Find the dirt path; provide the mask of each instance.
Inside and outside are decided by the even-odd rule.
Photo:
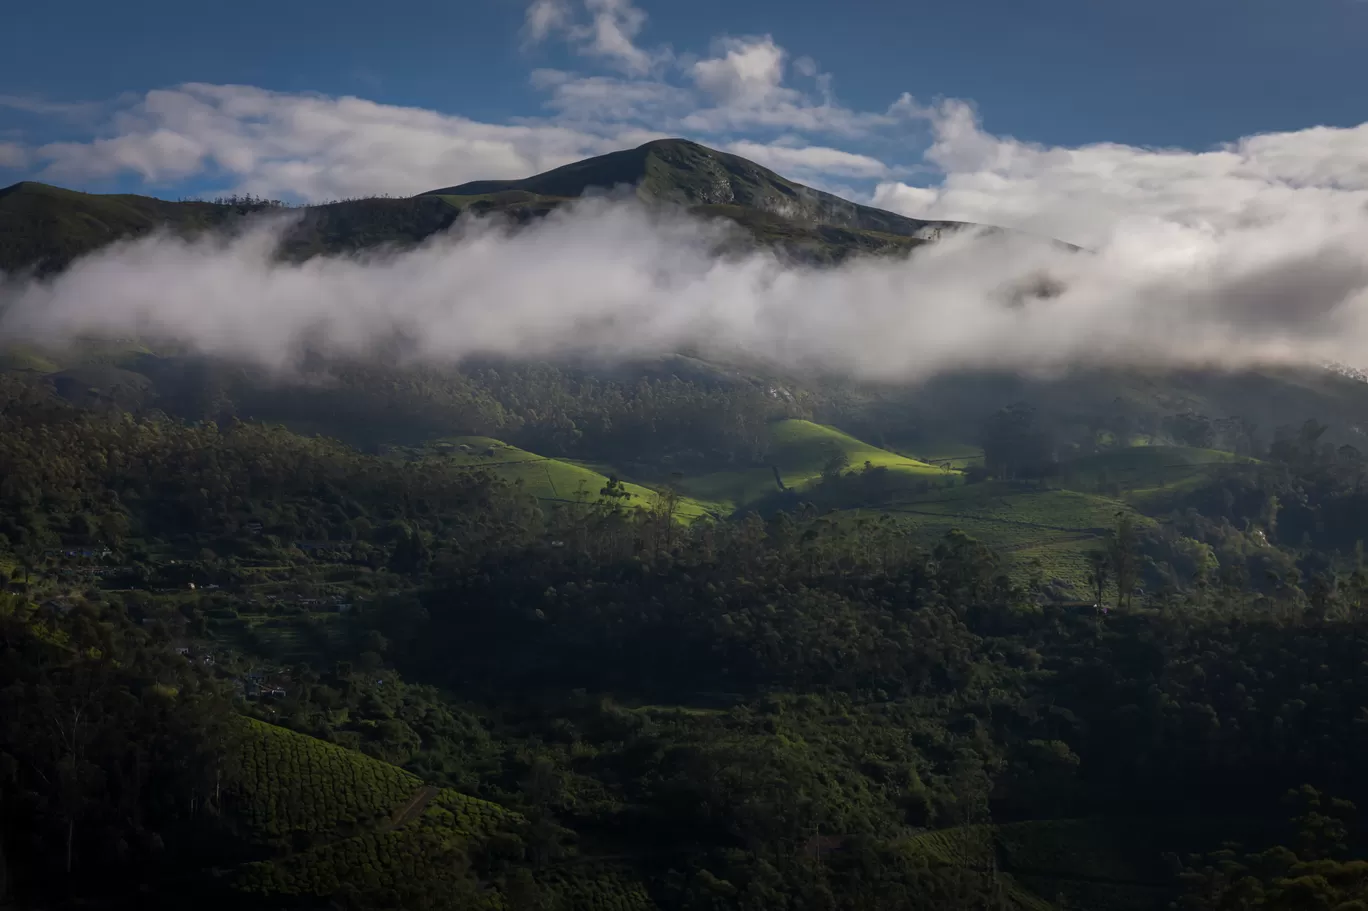
[[[381,826],[382,830],[391,830],[407,824],[418,818],[424,811],[430,802],[439,792],[439,788],[432,786],[422,786],[414,793],[409,802],[395,812],[386,823]]]
[[[999,546],[996,549],[1002,552],[1013,552],[1082,541],[1095,540],[1100,540],[1103,536],[1096,534],[1081,534],[1047,540],[1043,542],[1030,542]]]
[[[1027,528],[1056,531],[1084,535],[1096,535],[1104,533],[1107,529],[1093,528],[1067,527],[1023,520],[992,516],[943,512],[935,512],[894,505],[886,508],[888,512],[951,520],[960,519],[1001,524]]]

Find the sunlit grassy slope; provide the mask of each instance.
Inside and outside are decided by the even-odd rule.
[[[918,460],[943,468],[947,467],[958,470],[982,463],[983,455],[982,447],[972,443],[950,440],[933,440],[931,441],[898,441],[888,447],[892,450]]]
[[[23,371],[44,374],[52,373],[60,369],[54,361],[44,353],[26,346],[15,345],[0,351],[0,371]]]
[[[1087,592],[1088,552],[1101,544],[1108,531],[1116,526],[1121,513],[1131,514],[1141,525],[1153,522],[1122,501],[1098,495],[1058,489],[1031,489],[998,482],[986,482],[937,489],[929,494],[902,499],[877,510],[891,515],[928,547],[952,530],[960,530],[1001,551],[1013,564],[1025,571],[1038,562],[1044,580],[1065,583],[1081,596]],[[858,512],[868,515],[877,512],[866,509]]]
[[[795,418],[771,424],[766,466],[736,471],[718,472],[682,479],[681,488],[691,495],[705,500],[730,504],[734,509],[746,506],[779,489],[775,474],[776,468],[785,488],[800,488],[817,480],[825,466],[835,454],[843,454],[848,460],[850,469],[859,469],[867,463],[874,467],[882,467],[899,477],[910,481],[947,478],[947,472],[929,464],[879,448],[831,427]]]
[[[1082,533],[1102,533],[1115,526],[1118,512],[1129,509],[1123,502],[1106,497],[1063,489],[1033,489],[1000,482],[985,482],[935,490],[930,494],[893,505],[891,510],[933,519],[940,518],[988,521],[1022,529],[1021,542],[1036,540],[1035,531],[1047,531]]]
[[[569,461],[545,457],[490,438],[480,437],[454,437],[443,441],[450,457],[463,465],[484,468],[511,482],[521,482],[526,490],[540,500],[571,502],[582,487],[590,501],[597,500],[608,479],[606,475],[587,466]],[[679,504],[678,515],[681,520],[688,521],[720,512],[725,506],[686,495]],[[649,508],[659,503],[660,493],[638,484],[624,483],[624,487],[631,496],[628,505]]]
[[[843,517],[889,514],[928,547],[952,530],[962,531],[999,550],[1021,572],[1038,571],[1044,582],[1059,584],[1079,598],[1091,595],[1089,553],[1102,545],[1122,514],[1130,514],[1140,526],[1153,525],[1155,516],[1165,515],[1185,492],[1210,480],[1213,474],[1253,460],[1223,451],[1178,446],[1136,445],[1064,461],[1057,475],[1041,486],[996,482],[939,484],[931,491],[907,493],[879,505],[842,510]],[[894,445],[935,464],[963,467],[981,459],[981,449],[951,442]],[[961,479],[957,472],[941,478]]]
[[[991,482],[964,484],[960,472],[879,448],[833,428],[798,419],[771,424],[768,461],[772,466],[683,478],[680,486],[691,495],[738,510],[778,491],[775,468],[786,487],[800,489],[815,483],[834,453],[845,454],[852,472],[866,464],[887,469],[908,483],[884,505],[840,511],[845,518],[889,514],[928,547],[956,528],[997,549],[1024,572],[1037,567],[1045,581],[1062,582],[1083,597],[1087,590],[1088,552],[1099,546],[1124,512],[1143,524],[1151,522],[1122,498],[1092,492]],[[1200,465],[1219,462],[1226,454],[1200,450],[1156,450],[1136,456],[1129,451],[1086,459],[1078,476],[1087,479],[1113,461],[1120,466],[1136,464],[1135,479],[1147,482],[1161,472],[1169,472],[1175,483],[1185,476],[1200,476]],[[952,460],[953,465],[968,465],[981,458],[981,450],[967,444],[943,443],[920,447],[928,460]],[[929,480],[933,490],[922,489]]]

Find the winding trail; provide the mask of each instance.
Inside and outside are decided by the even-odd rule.
[[[439,793],[440,789],[430,785],[425,785],[417,790],[406,804],[394,812],[388,821],[379,826],[382,831],[395,829],[414,821],[424,812],[428,805]]]

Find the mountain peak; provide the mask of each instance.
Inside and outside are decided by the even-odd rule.
[[[636,147],[634,151],[665,151],[675,149],[688,149],[697,150],[707,154],[724,154],[694,141],[677,137],[667,137],[648,141]]]
[[[33,193],[49,195],[68,194],[74,194],[78,192],[35,181],[21,181],[0,189],[0,198],[21,193]]]
[[[805,226],[825,226],[913,238],[926,238],[942,228],[960,228],[962,223],[921,220],[858,204],[795,182],[742,157],[679,138],[656,139],[636,147],[586,159],[519,180],[473,182],[431,191],[421,195],[478,196],[514,191],[562,199],[625,186],[631,187],[639,198],[696,207],[747,208]]]

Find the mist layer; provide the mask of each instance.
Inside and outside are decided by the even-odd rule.
[[[1358,363],[1368,332],[1368,215],[1360,211],[1263,218],[1220,230],[1149,219],[1119,220],[1102,246],[1080,254],[1019,234],[962,235],[925,246],[907,258],[863,257],[829,268],[794,265],[767,251],[727,252],[730,226],[624,201],[585,200],[519,230],[500,220],[466,220],[410,251],[283,262],[275,254],[287,220],[266,218],[239,233],[193,240],[155,236],[107,247],[48,280],[12,277],[0,283],[0,334],[11,340],[56,344],[81,335],[174,341],[203,352],[287,370],[305,347],[339,355],[365,355],[387,340],[404,339],[410,357],[448,364],[476,354],[534,358],[579,353],[614,359],[688,350],[737,357],[748,356],[865,379],[914,380],[950,369],[1007,368],[1029,371],[1131,364],[1214,364],[1235,367],[1257,363],[1333,360]]]

